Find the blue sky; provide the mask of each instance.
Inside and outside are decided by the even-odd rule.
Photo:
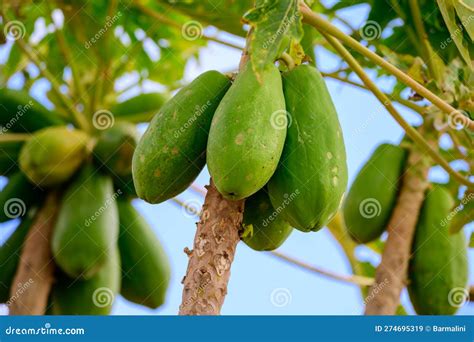
[[[256,252],[241,243],[238,247],[232,270],[227,297],[221,314],[243,315],[247,314],[256,315],[264,314],[275,315],[357,315],[363,312],[362,298],[356,286],[335,281],[313,273],[309,273],[282,262],[267,253]],[[329,89],[338,111],[346,143],[350,181],[375,147],[382,142],[398,142],[403,134],[402,130],[370,93],[328,79]],[[195,230],[195,218],[190,217],[171,201],[153,206],[136,199],[135,205],[153,227],[163,244],[170,258],[172,269],[172,277],[166,304],[157,310],[150,310],[118,298],[113,310],[113,314],[165,314],[172,315],[177,313],[181,299],[182,281],[187,265],[187,257],[183,251],[184,247],[192,247]],[[302,233],[296,230],[279,250],[311,264],[342,274],[349,274],[350,270],[344,254],[325,229],[316,233]],[[240,52],[211,42],[208,47],[202,49],[199,60],[190,60],[186,68],[186,80],[190,81],[204,71],[212,69],[223,71],[236,70],[239,61]],[[338,68],[338,63],[334,56],[317,49],[317,58],[323,70],[329,71]],[[356,25],[364,21],[367,10],[360,8],[344,15]],[[275,292],[282,293],[288,300],[286,306],[275,305],[271,298]],[[178,197],[186,201],[194,200],[202,202],[203,198],[191,191],[187,191]],[[398,107],[406,119],[413,123],[418,123],[418,118],[403,107]],[[0,228],[0,242],[11,233],[13,223]],[[362,248],[358,253],[365,259],[377,262],[377,257]],[[208,184],[209,176],[206,168],[196,182],[201,185]],[[474,314],[474,304],[461,307],[459,314]],[[445,178],[444,172],[438,169],[431,172],[431,178],[438,180]],[[395,81],[388,77],[377,82],[382,88],[389,87]],[[469,255],[471,263],[471,284],[474,280],[474,253],[471,248]],[[152,91],[158,88],[153,84],[145,84],[144,91]],[[405,292],[402,299],[412,313]],[[41,98],[41,88],[36,97]],[[467,231],[473,231],[472,224]]]

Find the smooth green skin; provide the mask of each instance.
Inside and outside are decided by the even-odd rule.
[[[399,190],[399,185],[403,174],[407,156],[407,151],[399,146],[388,144],[380,144],[376,149],[357,175],[344,202],[343,209],[344,220],[349,233],[353,240],[359,243],[367,243],[376,239],[384,232],[386,228],[396,202]]]
[[[1,88],[0,91],[0,125],[5,133],[9,131],[14,132],[32,132],[51,126],[64,125],[64,121],[60,118],[58,114],[47,109],[28,94],[27,92],[23,91]]]
[[[134,184],[139,197],[150,203],[159,203],[174,197],[186,189],[200,173],[205,164],[205,154],[209,129],[213,115],[219,103],[230,85],[230,80],[222,74],[216,71],[209,71],[202,74],[187,86],[182,88],[171,100],[167,102],[153,119],[139,143],[134,153],[132,166]]]
[[[136,96],[115,105],[110,109],[115,118],[119,119],[123,119],[129,122],[137,123],[144,122],[148,122],[155,116],[166,101],[165,97],[159,93],[144,93]]]
[[[274,65],[270,65],[261,75],[261,84],[257,79],[249,62],[235,79],[233,85],[224,97],[216,111],[212,122],[207,149],[207,160],[208,168],[218,190],[224,197],[234,200],[246,198],[260,190],[268,181],[275,171],[282,152],[286,134],[286,124],[279,126],[275,117],[285,115],[285,101],[283,96],[280,72]]]
[[[27,234],[32,224],[32,217],[25,217],[13,233],[4,244],[0,246],[0,303],[6,303],[10,298],[10,290],[17,268],[20,258],[22,248]]]
[[[107,258],[107,252],[117,243],[119,228],[118,212],[111,178],[96,171],[88,164],[70,185],[64,195],[52,238],[52,251],[56,262],[65,273],[73,278],[79,277],[88,279],[95,275],[105,263]]]
[[[24,141],[5,141],[0,143],[0,175],[7,176],[17,171],[18,169],[18,160],[21,149],[24,144]]]
[[[160,306],[165,302],[166,292],[169,284],[170,276],[170,267],[168,258],[160,242],[157,238],[152,229],[145,220],[136,210],[132,205],[130,201],[123,201],[119,200],[118,204],[120,220],[120,227],[119,246],[122,263],[122,280],[121,295],[128,300],[141,305],[154,309]]]
[[[89,137],[85,132],[61,126],[48,128],[38,131],[26,142],[21,150],[19,158],[20,168],[32,182],[40,186],[50,186],[57,185],[66,181],[75,173],[88,154],[87,147]]]
[[[294,229],[289,224],[280,217],[273,207],[268,196],[267,189],[263,188],[255,194],[248,198],[245,202],[245,206],[242,225],[243,231],[242,240],[251,248],[258,251],[268,251],[276,249],[281,246]]]
[[[51,298],[52,301],[51,314],[56,315],[108,315],[111,311],[114,300],[120,291],[121,277],[121,266],[118,248],[112,245],[110,250],[107,254],[106,262],[98,273],[88,280],[78,279],[72,279],[64,274],[60,274],[53,288]]]
[[[27,211],[41,202],[43,195],[40,189],[31,184],[25,175],[21,172],[17,172],[10,177],[8,183],[0,193],[0,223],[1,223],[23,216]]]
[[[413,255],[409,267],[409,283],[408,290],[411,301],[417,313],[421,315],[452,315],[459,309],[448,302],[450,290],[457,288],[466,289],[468,278],[467,246],[463,231],[450,236],[446,219],[454,206],[454,201],[449,192],[440,186],[435,186],[428,194],[423,205],[417,225],[413,246]],[[457,294],[463,293],[458,289]]]
[[[123,177],[131,175],[132,171],[132,160],[134,151],[138,142],[138,133],[135,125],[127,122],[116,122],[114,126],[106,130],[100,134],[98,141],[93,151],[94,158],[98,165],[113,175]]]
[[[329,222],[336,213],[340,205],[347,183],[347,171],[345,147],[341,129],[336,111],[325,83],[320,73],[313,67],[306,65],[301,65],[283,75],[283,88],[285,96],[287,110],[291,116],[291,123],[289,127],[284,149],[278,168],[268,184],[270,198],[274,208],[281,208],[281,217],[295,228],[304,232],[317,231]]]

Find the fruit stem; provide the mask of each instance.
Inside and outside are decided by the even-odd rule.
[[[294,69],[295,65],[295,63],[293,59],[288,53],[284,52],[283,52],[281,56],[278,58],[282,61],[283,61],[288,68],[290,70]]]
[[[435,94],[420,84],[408,75],[363,45],[353,38],[347,35],[322,17],[314,12],[302,1],[300,1],[300,10],[303,17],[303,21],[313,26],[321,32],[325,32],[326,34],[336,38],[384,69],[394,76],[400,81],[430,101],[441,110],[452,117],[456,122],[466,122],[466,128],[474,129],[474,122]]]
[[[9,315],[44,315],[46,311],[48,303],[48,299],[52,285],[54,281],[54,274],[55,266],[51,252],[50,243],[50,239],[59,209],[59,194],[53,191],[48,194],[44,203],[40,210],[36,214],[36,216],[24,243],[18,268],[12,283],[9,303]],[[19,295],[19,289],[23,290]]]
[[[456,180],[460,183],[470,188],[474,188],[474,184],[451,167],[449,163],[439,154],[437,150],[428,143],[421,134],[408,123],[397,111],[390,100],[376,85],[365,72],[362,67],[346,48],[335,38],[327,34],[323,31],[320,31],[325,38],[334,48],[348,64],[351,68],[359,77],[365,85],[377,98],[384,106],[391,115],[404,130],[413,141],[422,147],[424,151]]]

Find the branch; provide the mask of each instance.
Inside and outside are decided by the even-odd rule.
[[[227,285],[229,280],[231,267],[240,237],[238,231],[242,220],[244,207],[244,200],[236,201],[227,200],[220,195],[211,180],[195,236],[193,251],[185,250],[189,257],[189,261],[186,275],[183,280],[183,295],[179,315],[219,315],[227,292]]]
[[[430,156],[432,158],[455,179],[460,183],[469,187],[470,188],[474,188],[474,183],[472,183],[452,168],[449,164],[424,138],[421,134],[417,131],[407,122],[403,118],[394,107],[390,100],[376,85],[365,72],[362,67],[344,46],[336,39],[331,36],[327,35],[324,31],[320,31],[327,40],[348,64],[351,68],[359,77],[365,85],[377,98],[384,106],[391,115],[404,130],[411,139],[422,147]]]
[[[31,136],[30,134],[26,133],[3,133],[5,134],[0,134],[0,143],[3,142],[22,142],[28,140]]]
[[[313,26],[320,31],[322,31],[336,38],[353,49],[357,51],[396,77],[401,82],[412,88],[416,92],[430,101],[448,115],[453,115],[453,119],[460,122],[466,122],[466,128],[474,129],[474,122],[462,114],[461,112],[450,105],[426,88],[424,87],[402,71],[367,48],[351,37],[345,34],[332,24],[315,13],[306,5],[301,1],[300,10],[303,16],[303,21]]]
[[[268,253],[277,258],[304,269],[342,282],[354,284],[360,286],[370,286],[374,284],[374,279],[367,277],[355,275],[350,275],[348,276],[339,274],[326,270],[313,266],[286,255],[277,251],[272,251]]]
[[[414,149],[410,153],[405,173],[403,177],[401,190],[387,228],[388,236],[382,255],[382,260],[377,269],[375,283],[370,290],[369,299],[365,311],[365,315],[395,315],[400,299],[400,295],[407,282],[407,276],[413,238],[419,214],[428,184],[427,177],[430,164],[419,150]]]
[[[24,244],[18,268],[12,284],[16,284],[19,286],[12,286],[9,308],[10,315],[41,315],[45,314],[48,301],[48,297],[54,280],[53,276],[55,267],[50,247],[50,240],[59,207],[59,195],[53,192],[48,195],[42,208],[38,212],[27,236]],[[23,290],[20,294],[19,288]]]

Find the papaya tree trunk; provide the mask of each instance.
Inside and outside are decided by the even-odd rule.
[[[410,153],[397,202],[388,225],[388,236],[382,256],[382,260],[376,271],[375,283],[371,288],[365,301],[366,303],[365,315],[391,315],[395,314],[400,301],[400,295],[407,282],[408,267],[411,254],[412,243],[419,214],[428,185],[427,177],[430,165],[425,155],[420,151],[414,148]]]
[[[48,298],[54,279],[54,275],[55,265],[53,261],[50,244],[51,236],[58,212],[59,202],[58,193],[52,192],[47,197],[44,204],[38,212],[28,233],[23,247],[18,268],[14,278],[10,292],[9,309],[9,315],[41,315],[45,314],[48,302]]]
[[[189,261],[186,275],[183,280],[184,287],[181,306],[179,311],[179,315],[219,315],[227,292],[227,285],[229,280],[231,265],[233,261],[237,245],[240,239],[238,231],[242,220],[244,205],[244,200],[236,201],[231,201],[222,197],[215,187],[211,179],[210,185],[206,187],[208,189],[195,236],[193,250],[185,250],[189,257]]]

